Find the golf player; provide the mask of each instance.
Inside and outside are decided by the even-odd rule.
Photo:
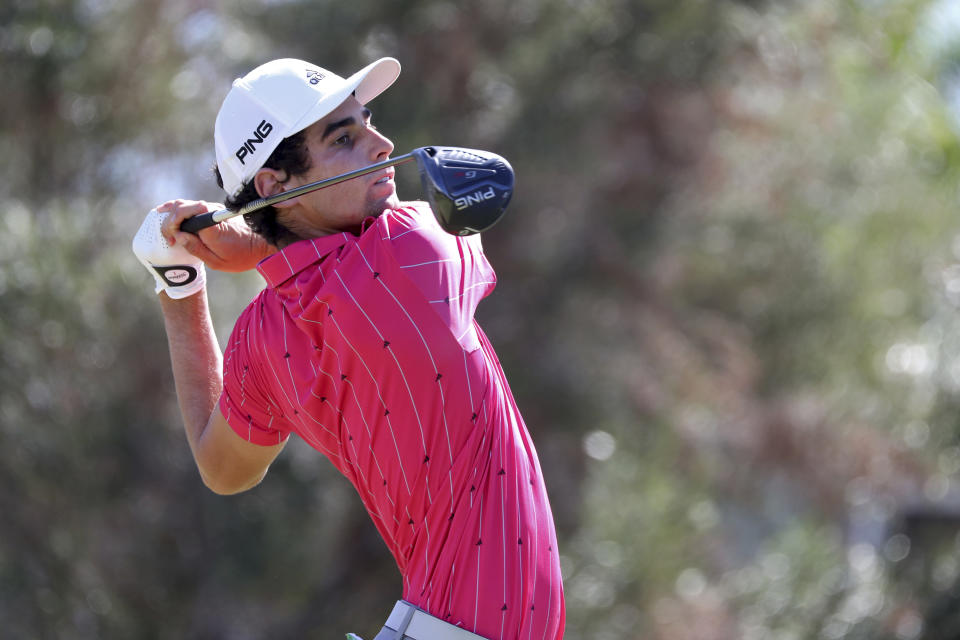
[[[223,205],[172,199],[149,213],[133,241],[134,252],[155,278],[186,435],[203,481],[216,493],[231,494],[257,486],[293,432],[323,454],[351,481],[400,569],[403,593],[375,640],[561,639],[565,612],[555,528],[538,457],[493,348],[473,317],[478,302],[494,289],[496,277],[483,252],[479,235],[460,237],[443,232],[426,203],[400,201],[390,168],[291,199],[193,234],[178,230],[181,221]],[[347,78],[294,58],[270,61],[234,82],[219,111],[214,130],[218,175],[230,208],[388,159],[394,145],[374,127],[366,104],[396,81],[401,65],[384,57]],[[208,310],[205,266],[226,271],[257,269],[267,284],[240,315],[221,355]]]

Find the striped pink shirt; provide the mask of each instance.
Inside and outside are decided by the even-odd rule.
[[[411,203],[367,221],[360,237],[345,233],[294,243],[257,266],[268,285],[241,314],[228,343],[224,360],[224,389],[219,406],[233,429],[251,443],[276,444],[294,432],[323,454],[352,482],[398,565],[403,578],[403,598],[442,619],[491,639],[554,640],[562,637],[565,611],[554,523],[536,453],[495,353],[473,317],[477,304],[495,287],[495,275],[483,253],[479,236],[456,237],[443,232],[425,203]]]

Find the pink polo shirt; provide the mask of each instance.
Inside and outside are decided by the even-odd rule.
[[[345,233],[294,243],[257,266],[268,285],[240,315],[224,354],[224,388],[219,407],[233,429],[248,441],[264,445],[277,444],[294,432],[326,456],[351,481],[395,559],[403,578],[403,598],[437,617],[491,639],[560,639],[564,624],[564,602],[554,523],[537,455],[496,356],[473,316],[477,305],[495,287],[495,275],[483,253],[479,236],[455,237],[442,231],[425,203],[408,203],[367,222],[360,237]]]

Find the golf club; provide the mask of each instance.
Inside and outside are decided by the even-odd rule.
[[[409,153],[334,177],[307,184],[273,196],[252,201],[235,212],[227,209],[201,214],[187,219],[180,226],[181,230],[194,233],[228,219],[256,211],[262,208],[389,167],[413,161],[417,162],[423,191],[438,222],[446,232],[462,236],[475,234],[488,229],[501,218],[512,195],[514,180],[514,170],[504,158],[489,152],[463,148],[430,146],[415,149]]]

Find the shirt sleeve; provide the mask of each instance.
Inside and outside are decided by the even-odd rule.
[[[268,386],[264,384],[258,365],[264,359],[251,356],[261,342],[257,335],[258,328],[254,320],[257,306],[261,303],[259,297],[245,309],[238,319],[225,349],[223,369],[223,388],[219,402],[220,409],[231,428],[240,436],[251,443],[266,446],[279,444],[289,438],[290,430],[280,412],[263,392]]]

